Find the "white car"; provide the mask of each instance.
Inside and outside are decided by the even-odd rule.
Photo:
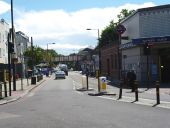
[[[56,71],[55,74],[55,79],[61,78],[65,79],[66,77],[65,76],[65,72],[63,71]]]

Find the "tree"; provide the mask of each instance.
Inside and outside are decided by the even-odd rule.
[[[133,13],[134,13],[134,10],[130,10],[130,11],[126,9],[122,9],[122,10],[118,16],[117,14],[118,22],[114,23],[113,19],[107,27],[106,25],[106,28],[102,31],[101,36],[99,40],[99,43],[97,47],[98,50],[98,47],[102,47],[108,44],[117,43],[119,36],[116,30],[117,25],[124,19]]]
[[[42,62],[44,57],[43,55],[44,51],[45,50],[39,47],[33,47],[33,55],[34,59],[33,57],[34,61],[35,66],[36,65]],[[32,67],[32,51],[30,46],[24,53],[24,55],[26,59],[27,61],[28,59],[27,63],[28,67]]]
[[[112,43],[116,43],[114,42],[118,41],[118,37],[119,37],[116,31],[116,26],[117,24],[113,22],[115,21],[111,21],[109,25],[102,31],[101,38],[99,40],[99,47],[102,47],[106,45]]]
[[[43,62],[46,62],[47,61],[51,67],[53,65],[52,63],[54,59],[54,57],[56,57],[58,55],[55,50],[50,49],[49,51],[48,49],[48,55],[47,52],[47,51],[37,46],[35,47],[33,47],[33,51],[34,63],[35,65],[39,64]],[[27,63],[28,67],[32,67],[32,51],[30,46],[25,52],[24,55],[27,60],[28,60]],[[45,56],[44,58],[44,52],[46,56],[47,55],[47,59]]]
[[[126,9],[122,9],[120,13],[120,14],[117,15],[118,20],[118,24],[119,23],[123,20],[130,15],[136,11],[134,10],[130,10],[130,11]]]

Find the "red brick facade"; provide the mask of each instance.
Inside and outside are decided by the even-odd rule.
[[[117,47],[118,46],[116,46],[112,44],[113,45],[104,46],[106,47],[101,48],[101,74],[105,76],[117,79],[119,74],[118,72],[119,70],[118,60],[117,51],[118,50]]]

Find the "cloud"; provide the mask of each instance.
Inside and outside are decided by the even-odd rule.
[[[96,8],[92,8],[80,10],[73,12],[67,12],[63,10],[52,10],[36,11],[34,10],[30,11],[26,11],[18,9],[15,9],[16,16],[15,17],[15,24],[16,30],[18,30],[22,31],[28,35],[28,36],[32,36],[34,40],[34,43],[45,48],[46,48],[47,43],[51,42],[55,42],[56,44],[52,46],[54,49],[62,52],[61,49],[69,50],[72,49],[78,49],[89,46],[90,45],[95,46],[97,43],[97,31],[87,31],[86,28],[90,28],[99,29],[101,34],[102,30],[108,25],[111,20],[117,21],[117,16],[120,12],[121,10],[126,8],[130,10],[135,9],[146,7],[154,6],[154,4],[150,2],[142,4],[139,5],[137,4],[132,4],[128,3],[124,5],[118,7]],[[63,51],[63,54],[67,53]]]
[[[5,13],[10,10],[10,5],[7,3],[3,1],[0,1],[0,15]]]

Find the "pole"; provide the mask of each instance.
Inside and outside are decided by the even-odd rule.
[[[121,99],[122,98],[122,94],[123,84],[123,80],[121,78],[120,83],[120,87],[119,94],[119,98],[117,99]]]
[[[31,47],[32,59],[32,76],[34,76],[34,56],[33,51],[34,53],[33,48],[33,38],[31,36]]]
[[[156,92],[157,104],[160,104],[160,90],[159,92],[160,85],[159,81],[156,81]]]
[[[147,88],[148,90],[150,86],[149,85],[149,56],[147,54],[146,58],[147,56]]]
[[[134,81],[135,91],[135,101],[138,101],[138,81],[136,80]]]
[[[101,54],[99,40],[99,29],[97,29],[98,35],[98,45],[99,49],[98,47],[99,60],[99,64],[98,77],[98,91],[100,94],[101,89],[100,88],[100,78],[99,80],[101,73]]]
[[[21,59],[20,57],[21,61],[21,90],[23,90],[23,62],[22,58],[23,60],[21,53],[20,54]],[[21,52],[21,51],[20,50],[20,52]]]
[[[121,72],[120,74],[121,68],[121,64],[120,51],[119,46],[121,43],[121,34],[119,34],[119,39],[117,48],[118,52],[118,69],[119,67],[118,72],[118,78],[120,81],[121,77]]]
[[[11,17],[12,31],[12,43],[14,43],[15,45],[14,38],[14,26],[13,13],[13,0],[11,0]],[[13,67],[13,91],[16,91],[16,69],[14,61],[12,61]]]
[[[48,63],[48,42],[47,44],[47,51],[46,55],[47,53],[46,60]]]
[[[10,43],[10,33],[8,33],[8,73],[9,87],[9,96],[11,96],[11,59],[10,46],[9,47]]]

